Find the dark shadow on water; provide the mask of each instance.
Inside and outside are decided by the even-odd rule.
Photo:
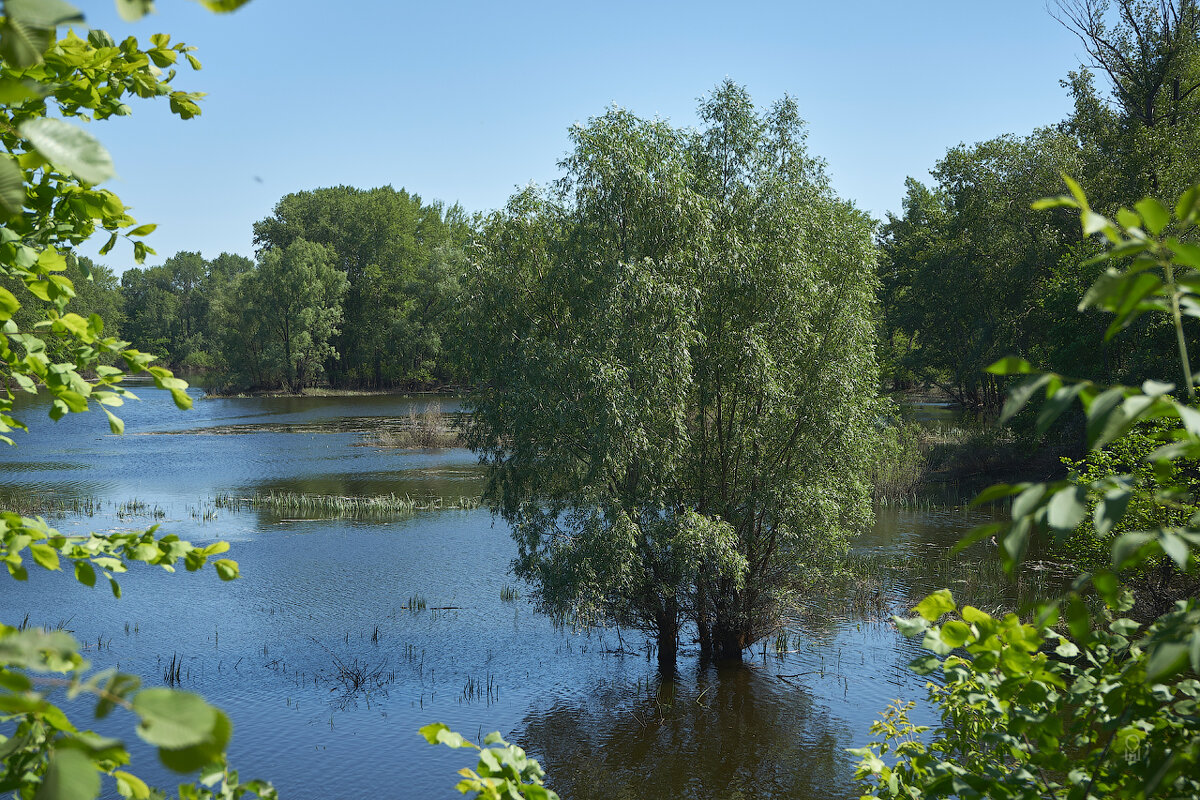
[[[546,767],[550,786],[565,800],[596,798],[663,800],[670,798],[827,798],[853,795],[851,758],[843,750],[852,745],[850,728],[833,710],[816,702],[803,687],[792,685],[751,664],[686,668],[678,680],[647,684],[598,686],[584,698],[561,699],[529,713],[518,738]]]

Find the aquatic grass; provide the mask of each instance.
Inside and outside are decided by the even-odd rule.
[[[448,424],[439,404],[435,402],[430,404],[423,410],[419,412],[414,408],[409,411],[407,419],[400,429],[377,431],[365,437],[363,444],[367,446],[404,449],[443,449],[466,446],[461,435]]]
[[[508,585],[501,587],[500,596],[501,601],[510,603],[514,602],[520,598],[520,593],[518,589]]]
[[[166,518],[166,513],[158,504],[152,507],[147,503],[136,498],[133,498],[116,505],[116,516],[123,521],[135,517],[149,517],[157,520]]]
[[[5,509],[21,515],[30,517],[37,516],[49,517],[78,516],[92,517],[103,511],[104,501],[94,497],[64,497],[60,495],[46,495],[37,490],[28,490],[23,487],[19,489],[5,489],[0,492],[0,501]]]
[[[930,468],[929,457],[931,446],[930,432],[923,426],[909,421],[895,425],[888,425],[879,430],[878,447],[870,469],[874,500],[880,504],[917,497],[918,489],[924,485]]]
[[[479,498],[430,496],[418,497],[392,494],[364,497],[277,492],[255,494],[249,497],[239,497],[231,495],[218,495],[213,502],[217,508],[234,511],[253,509],[269,511],[277,515],[311,519],[333,518],[363,520],[378,520],[410,515],[420,512],[444,510],[472,510],[480,505]]]

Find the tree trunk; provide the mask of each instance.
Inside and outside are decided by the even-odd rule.
[[[720,661],[738,661],[742,659],[744,650],[753,643],[747,631],[736,628],[730,628],[718,627],[714,634],[715,660]]]
[[[700,649],[701,661],[706,662],[711,659],[713,647],[712,632],[712,625],[707,608],[707,593],[702,581],[697,587],[696,600],[696,620],[697,632]]]
[[[665,678],[673,678],[677,673],[678,639],[678,615],[674,602],[667,602],[665,608],[656,614],[657,651],[659,672]]]

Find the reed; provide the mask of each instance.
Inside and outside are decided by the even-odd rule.
[[[324,519],[329,518],[367,520],[378,520],[410,515],[420,512],[444,510],[470,510],[480,506],[479,498],[430,496],[418,497],[392,494],[364,497],[276,492],[254,494],[248,498],[229,495],[218,495],[213,502],[217,508],[233,511],[252,509],[265,510],[280,516],[290,516],[309,519]]]
[[[501,588],[500,595],[501,602],[514,602],[520,598],[519,590],[514,587],[506,585]]]
[[[460,434],[447,423],[447,415],[443,414],[439,403],[432,403],[420,412],[410,408],[408,416],[399,429],[380,431],[369,434],[362,443],[368,446],[407,449],[443,449],[466,446]]]
[[[153,519],[162,519],[166,518],[166,512],[158,505],[152,506],[136,498],[133,498],[117,505],[116,510],[116,515],[119,519],[124,520],[135,517],[149,517]]]

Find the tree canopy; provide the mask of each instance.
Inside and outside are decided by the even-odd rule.
[[[758,113],[745,90],[727,81],[702,104],[703,130],[686,131],[615,108],[570,132],[574,145],[553,192],[525,189],[483,224],[480,260],[466,291],[469,372],[477,384],[466,436],[489,469],[488,497],[513,525],[519,548],[516,571],[536,583],[543,608],[586,622],[609,620],[635,624],[656,633],[662,668],[673,669],[679,628],[686,618],[696,623],[704,648],[730,658],[770,630],[780,610],[819,566],[872,517],[861,465],[871,439],[875,379],[872,325],[874,262],[870,220],[831,192],[820,167],[805,151],[803,125],[790,97]]]

